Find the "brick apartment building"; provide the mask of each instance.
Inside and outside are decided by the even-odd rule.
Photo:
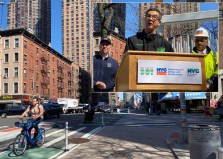
[[[24,29],[15,29],[11,30],[0,31],[0,86],[1,84],[0,93],[0,108],[1,106],[1,102],[10,104],[17,103],[27,104],[27,103],[33,95],[38,95],[42,97],[47,99],[67,97],[68,98],[77,98],[79,94],[78,92],[79,88],[78,87],[79,67],[72,67],[72,62],[66,58],[49,46],[41,41]]]

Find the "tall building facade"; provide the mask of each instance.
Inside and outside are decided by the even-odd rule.
[[[118,106],[119,102],[118,97],[118,93],[116,92],[112,92],[114,93],[110,92],[109,95],[109,105],[114,106]]]
[[[91,89],[93,66],[93,42],[92,44],[93,38],[93,22],[92,5],[92,1],[88,0],[63,0],[62,3],[62,47],[63,55],[70,60],[79,67],[80,71],[79,79],[79,83],[80,101],[85,103],[88,102],[91,97]]]
[[[112,5],[113,13],[113,17],[112,17],[110,25],[108,29],[110,31],[116,32],[124,37],[125,37],[126,14],[126,3],[114,3],[116,4]],[[97,3],[94,3],[93,12],[94,32],[100,32],[101,30],[101,28],[99,14],[97,6]],[[107,17],[109,13],[107,12],[105,12],[105,16]],[[109,4],[109,1],[108,2]]]
[[[47,44],[51,43],[51,0],[11,0],[8,4],[8,16],[7,21],[8,29],[12,29],[23,28],[27,30],[41,40]]]
[[[93,43],[92,45],[91,41],[93,38],[92,11],[92,7],[91,3],[93,3],[89,0],[63,0],[62,3],[62,35],[63,40],[62,45],[63,55],[72,61],[83,69],[90,73],[92,72],[92,57],[93,53],[92,49]]]
[[[41,41],[24,29],[15,29],[11,30],[0,31],[0,75],[0,87],[1,85],[0,94],[0,107],[2,103],[22,103],[29,102],[32,96],[36,95],[40,95],[41,97],[49,99],[54,98],[78,98],[79,94],[75,93],[78,91],[78,85],[74,85],[78,79],[73,75],[78,74],[78,70],[73,70],[71,66],[72,66],[72,62],[66,58],[46,44]]]

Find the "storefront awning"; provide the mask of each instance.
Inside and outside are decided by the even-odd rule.
[[[185,92],[185,98],[186,100],[197,99],[206,99],[206,93],[204,92]],[[176,100],[180,98],[180,93],[178,92],[168,92],[164,97],[160,99],[160,101],[169,100]]]

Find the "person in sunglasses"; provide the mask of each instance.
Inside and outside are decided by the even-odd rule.
[[[135,36],[130,37],[127,39],[127,43],[125,48],[125,52],[127,52],[129,50],[150,51],[165,52],[174,52],[174,50],[169,42],[162,37],[164,36],[162,36],[157,33],[157,29],[160,24],[161,24],[161,20],[162,16],[160,11],[156,8],[150,8],[146,11],[145,18],[145,29],[142,30],[142,32],[138,32]]]
[[[206,81],[207,91],[212,92],[217,92],[218,90],[218,52],[213,52],[208,45],[208,41],[209,35],[207,30],[201,27],[195,31],[194,38],[195,42],[195,46],[192,51],[194,53],[206,54],[205,55],[205,63]]]

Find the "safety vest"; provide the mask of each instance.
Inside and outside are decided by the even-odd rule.
[[[214,74],[218,74],[218,53],[217,51],[214,55],[214,53],[211,49],[207,49],[210,50],[208,54],[205,57],[205,65],[206,79],[208,79]],[[192,53],[196,53],[193,49]]]

